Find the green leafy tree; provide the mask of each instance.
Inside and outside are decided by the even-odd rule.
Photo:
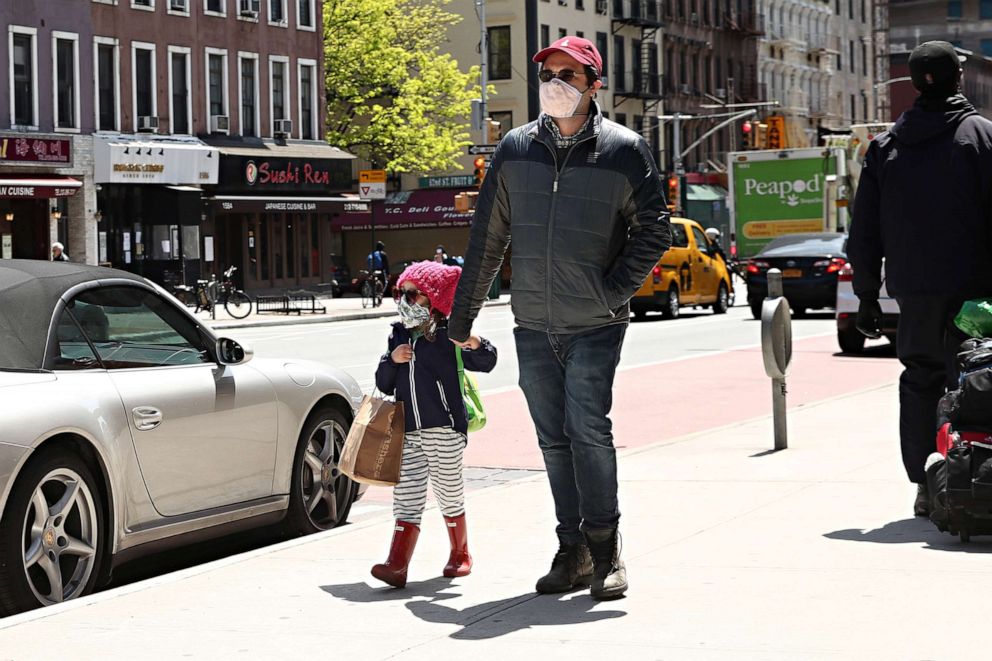
[[[478,66],[463,72],[450,55],[439,52],[439,45],[447,40],[447,30],[462,18],[444,9],[449,0],[325,0],[323,9],[327,107],[327,142],[371,161],[393,173],[447,171],[457,167],[456,159],[471,142],[465,118],[470,114],[471,99],[479,97]]]

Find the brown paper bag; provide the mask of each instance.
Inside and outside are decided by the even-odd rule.
[[[342,450],[339,469],[355,481],[372,485],[395,486],[399,481],[405,428],[403,402],[392,402],[365,395],[353,422]]]

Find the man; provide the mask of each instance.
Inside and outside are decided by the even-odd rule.
[[[367,261],[369,277],[374,277],[374,271],[381,271],[379,277],[384,287],[387,285],[389,274],[389,265],[388,256],[385,250],[385,246],[382,241],[378,241],[375,246],[375,250],[367,256]]]
[[[908,58],[912,82],[921,95],[888,132],[880,134],[868,148],[854,207],[848,254],[854,268],[854,290],[860,300],[856,327],[869,338],[881,336],[882,312],[878,302],[884,258],[886,288],[900,305],[897,354],[904,367],[900,380],[900,433],[903,464],[910,480],[918,485],[913,514],[924,517],[930,513],[924,467],[928,455],[935,450],[938,399],[957,382],[956,350],[964,337],[952,323],[964,300],[992,294],[992,124],[980,116],[959,90],[962,72],[959,58],[951,43],[936,41],[917,46]]]
[[[62,261],[66,262],[70,261],[68,256],[64,251],[64,245],[59,242],[54,242],[51,247],[52,255],[52,261]]]
[[[594,97],[601,84],[602,58],[593,43],[579,37],[563,37],[532,58],[542,65],[539,75],[542,113],[536,121],[510,131],[498,146],[479,196],[448,334],[455,342],[464,342],[494,279],[512,235],[514,333],[520,369],[520,383],[537,431],[555,504],[559,545],[550,572],[536,583],[538,593],[558,593],[591,583],[594,599],[619,598],[627,589],[626,571],[619,552],[616,459],[610,419],[613,380],[629,315],[629,301],[672,241],[661,179],[647,145],[639,135],[604,118]]]

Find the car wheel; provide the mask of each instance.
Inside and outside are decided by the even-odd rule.
[[[753,301],[749,303],[749,304],[752,315],[754,319],[759,320],[761,319],[762,308],[763,306],[763,301]]]
[[[861,353],[864,349],[866,338],[860,331],[853,327],[845,330],[838,329],[837,335],[838,343],[843,353],[856,354]]]
[[[668,290],[668,294],[665,302],[662,308],[662,314],[665,319],[674,319],[679,317],[680,313],[680,298],[678,289],[674,285]]]
[[[92,591],[99,577],[99,567],[103,552],[104,526],[103,508],[96,482],[90,470],[82,459],[63,450],[43,451],[29,463],[15,484],[0,527],[0,615],[17,613],[83,596]]]
[[[346,417],[336,408],[329,406],[321,406],[310,415],[301,433],[294,461],[290,507],[287,517],[287,527],[296,534],[307,534],[332,528],[346,521],[357,492],[357,485],[339,470],[338,464],[350,424]]]
[[[714,314],[725,314],[728,310],[730,305],[728,289],[725,283],[721,282],[719,288],[716,300],[712,307]]]

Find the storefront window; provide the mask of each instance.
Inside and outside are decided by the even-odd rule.
[[[294,226],[294,220],[295,218],[293,214],[287,214],[286,217],[286,277],[291,279],[296,277],[295,266],[297,252],[296,247],[296,242],[297,230]]]
[[[310,227],[311,259],[312,263],[311,270],[311,275],[317,277],[321,276],[320,260],[319,222],[317,214],[310,215]]]
[[[268,243],[269,234],[268,230],[269,224],[267,214],[261,214],[261,226],[258,237],[256,237],[256,246],[258,250],[259,260],[261,267],[261,281],[268,281],[270,278]]]
[[[151,259],[156,260],[167,260],[172,259],[174,248],[172,244],[173,230],[175,226],[163,225],[154,225],[151,229],[152,238],[151,253]]]
[[[182,251],[184,259],[196,260],[200,259],[200,226],[191,225],[189,226],[182,226]]]
[[[278,280],[284,278],[284,239],[283,224],[278,216],[272,217],[272,255],[274,270],[274,277]]]

